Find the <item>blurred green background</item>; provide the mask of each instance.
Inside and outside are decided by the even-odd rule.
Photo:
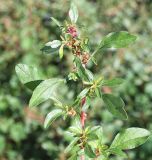
[[[0,160],[67,160],[66,156],[63,151],[68,142],[68,137],[65,136],[64,132],[70,124],[70,120],[63,122],[60,118],[53,126],[47,130],[43,130],[43,124],[44,116],[51,110],[52,106],[51,102],[47,102],[36,108],[32,109],[28,108],[28,102],[32,93],[24,87],[19,81],[15,73],[14,67],[18,63],[23,63],[37,66],[44,76],[49,77],[66,76],[71,68],[71,64],[68,52],[66,53],[61,63],[57,55],[45,55],[40,52],[40,48],[48,41],[59,38],[60,31],[50,19],[53,16],[62,22],[68,14],[68,10],[70,6],[70,1],[66,0],[0,0]],[[139,36],[137,42],[129,48],[125,49],[120,49],[116,51],[112,50],[107,50],[102,58],[99,52],[97,56],[98,63],[97,67],[90,64],[90,69],[98,75],[101,74],[109,78],[115,77],[115,76],[124,78],[126,81],[121,87],[114,89],[125,101],[129,119],[126,123],[114,118],[106,109],[101,101],[96,99],[92,102],[90,121],[92,125],[101,124],[105,133],[105,141],[108,145],[112,140],[115,134],[124,127],[143,127],[152,130],[152,0],[80,0],[75,3],[77,3],[80,14],[79,23],[85,26],[83,30],[89,35],[91,46],[95,47],[102,38],[102,37],[110,32],[124,30]],[[128,160],[152,160],[152,137],[144,145],[134,150],[128,152]],[[73,84],[71,90],[65,87],[62,92],[69,101],[77,87]],[[122,158],[113,158],[113,160],[122,160]],[[105,88],[106,91],[111,91],[111,88]]]

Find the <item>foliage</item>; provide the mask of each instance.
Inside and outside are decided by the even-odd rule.
[[[66,149],[66,153],[70,152],[71,156],[67,159],[79,159],[83,160],[87,158],[88,159],[110,159],[110,155],[113,154],[120,156],[126,157],[125,153],[123,153],[123,150],[133,149],[146,142],[151,134],[148,130],[140,128],[129,128],[123,131],[116,136],[110,147],[102,142],[100,131],[97,131],[103,126],[94,126],[94,127],[85,125],[85,123],[88,119],[86,114],[90,112],[89,111],[90,102],[93,101],[92,97],[97,97],[102,98],[106,105],[109,111],[115,116],[124,120],[126,120],[128,117],[125,110],[123,100],[119,97],[112,94],[104,94],[101,90],[103,81],[112,81],[112,85],[116,85],[120,83],[119,79],[111,80],[104,80],[101,74],[100,77],[96,79],[92,72],[87,68],[87,64],[92,60],[92,62],[96,61],[95,55],[99,50],[109,48],[121,48],[126,47],[135,42],[136,36],[130,34],[124,31],[111,33],[103,38],[95,51],[90,55],[90,47],[88,42],[89,40],[87,36],[85,37],[81,35],[81,31],[79,31],[76,23],[78,19],[78,11],[76,5],[73,3],[71,3],[71,7],[69,13],[70,20],[64,22],[64,24],[60,26],[57,19],[53,18],[56,24],[60,27],[61,31],[61,40],[54,40],[50,42],[46,43],[42,50],[43,52],[48,54],[48,48],[51,55],[55,48],[59,48],[59,55],[61,60],[64,55],[64,47],[68,48],[71,52],[73,56],[73,68],[75,68],[73,72],[77,78],[73,80],[71,77],[70,79],[66,78],[66,81],[62,79],[53,78],[44,80],[37,85],[39,78],[34,75],[37,74],[37,69],[26,66],[29,69],[25,71],[23,66],[20,70],[22,65],[18,65],[16,69],[17,73],[24,84],[28,83],[26,79],[33,83],[37,82],[36,83],[34,91],[29,103],[29,106],[32,107],[37,106],[43,102],[47,101],[49,99],[55,100],[55,104],[56,108],[48,114],[46,118],[44,124],[45,129],[57,118],[63,116],[64,121],[69,117],[73,118],[80,126],[71,126],[74,130],[69,131],[73,138],[71,142]],[[72,80],[76,83],[80,82],[84,85],[83,89],[79,95],[74,97],[74,102],[70,103],[73,105],[63,105],[63,103],[57,100],[58,96],[54,94],[55,90],[59,83],[63,82],[67,83],[69,80]],[[73,150],[76,153],[72,153]],[[105,84],[108,86],[108,83]]]
[[[47,77],[56,77],[60,74],[61,77],[65,76],[71,67],[71,58],[68,53],[68,50],[65,51],[62,63],[60,63],[56,53],[45,56],[38,51],[45,42],[55,39],[59,39],[59,31],[54,22],[51,21],[50,17],[54,16],[61,22],[67,14],[67,11],[70,5],[67,1],[63,0],[49,1],[36,1],[30,0],[22,1],[2,1],[0,8],[0,24],[1,36],[0,49],[1,53],[0,64],[0,82],[1,86],[0,95],[0,118],[1,122],[0,131],[0,159],[37,159],[65,159],[66,155],[62,149],[71,141],[70,137],[63,134],[71,122],[68,118],[64,125],[60,119],[48,130],[43,131],[43,126],[41,125],[43,121],[43,116],[52,109],[53,103],[48,101],[39,108],[27,108],[30,92],[20,85],[13,69],[17,63],[22,63],[38,67],[39,72],[43,75],[43,79]],[[96,77],[101,74],[107,79],[114,77],[122,77],[126,81],[116,88],[103,86],[104,91],[111,93],[111,90],[119,95],[124,99],[129,117],[128,121],[121,121],[111,116],[106,110],[106,106],[100,100],[96,99],[90,104],[95,107],[90,109],[90,125],[100,125],[100,121],[106,136],[103,137],[103,142],[108,143],[124,125],[130,127],[135,126],[152,129],[151,120],[152,115],[151,108],[151,50],[151,29],[152,25],[151,17],[152,5],[149,0],[143,1],[119,1],[115,0],[107,1],[84,1],[76,1],[79,7],[79,23],[84,25],[79,27],[84,31],[86,25],[88,29],[86,32],[90,39],[91,48],[100,43],[101,37],[111,32],[123,30],[138,34],[138,39],[136,43],[127,49],[119,49],[116,54],[114,49],[106,50],[104,56],[106,60],[102,61],[102,55],[96,54],[98,66],[89,64],[89,68],[96,74]],[[140,147],[133,151],[126,152],[130,159],[151,160],[151,137],[148,142],[142,147]],[[67,87],[62,87],[62,94],[67,102],[72,100],[73,92],[80,92],[81,86],[77,86],[73,83],[69,82],[72,86],[71,91],[67,91]],[[73,73],[68,76],[76,78]],[[104,65],[104,70],[100,70]],[[16,136],[18,132],[21,133]],[[119,158],[112,157],[119,160]]]

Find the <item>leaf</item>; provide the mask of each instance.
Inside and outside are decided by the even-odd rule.
[[[75,62],[78,69],[78,73],[79,77],[84,78],[82,79],[90,81],[90,76],[89,78],[90,74],[89,76],[88,73],[84,67],[82,66],[81,61],[79,58],[75,58]],[[90,73],[91,73],[91,72],[90,71]]]
[[[77,156],[78,158],[77,154],[72,155],[69,159],[68,157],[68,160],[77,160]]]
[[[75,137],[73,141],[72,139],[72,141],[67,147],[65,150],[65,153],[69,153],[76,145],[79,139],[77,136],[76,139]]]
[[[112,154],[117,155],[121,157],[127,158],[127,157],[126,153],[121,150],[122,149],[116,148],[111,148],[106,151],[110,152]]]
[[[84,150],[85,154],[90,158],[96,158],[96,155],[93,151],[90,145],[88,144],[86,144]]]
[[[56,19],[53,17],[51,17],[52,21],[58,26],[61,27],[61,23]]]
[[[49,79],[44,81],[37,86],[34,91],[30,100],[29,106],[32,107],[36,106],[47,100],[52,97],[54,92],[56,88],[59,84],[64,82],[64,79],[52,78],[53,79]]]
[[[118,32],[113,32],[107,35],[101,42],[99,46],[99,48],[122,48],[126,47],[131,44],[134,43],[137,38],[136,36],[132,35],[125,31],[122,31]]]
[[[128,117],[126,112],[124,108],[125,105],[123,101],[120,97],[115,96],[111,94],[104,94],[103,93],[102,98],[104,102],[107,106],[107,108],[109,111],[110,112],[116,117],[120,118],[124,120],[126,120]]]
[[[41,52],[43,53],[50,54],[51,52],[51,54],[55,53],[59,50],[59,46],[58,48],[53,48],[50,46],[45,46],[39,50],[43,51]]]
[[[98,98],[101,98],[102,96],[100,89],[101,88],[95,88],[95,92]]]
[[[115,79],[107,80],[103,80],[102,85],[103,86],[110,86],[111,87],[119,85],[123,83],[125,81],[123,79],[119,78],[113,78]]]
[[[45,45],[45,46],[53,48],[57,48],[61,45],[61,41],[57,40],[52,40],[54,41],[47,42]]]
[[[90,70],[86,69],[85,70],[85,71],[90,81],[93,81],[94,77],[92,72]]]
[[[81,128],[80,128],[76,126],[71,126],[69,129],[70,132],[77,135],[80,135],[82,132]]]
[[[32,66],[29,66],[25,64],[18,64],[15,68],[15,70],[20,81],[27,87],[32,90],[34,90],[36,86],[40,84],[43,80],[43,78],[41,77],[39,72],[37,68]]]
[[[89,92],[89,88],[85,88],[85,89],[81,91],[79,95],[77,97],[78,99],[82,99],[82,98],[86,97],[87,93]]]
[[[129,128],[124,130],[118,134],[116,136],[110,148],[118,148],[123,150],[132,149],[139,146],[140,145],[146,142],[151,133],[147,130],[142,128],[131,127],[133,128]]]
[[[73,3],[71,3],[71,7],[69,11],[69,16],[71,20],[71,22],[76,23],[78,18],[78,11],[76,5]]]
[[[49,126],[50,125],[51,125],[54,120],[63,114],[63,111],[60,109],[56,109],[52,111],[46,116],[44,123],[44,128],[48,128]]]
[[[64,43],[63,46],[62,44],[59,50],[59,56],[61,60],[63,57],[64,52],[63,54]]]

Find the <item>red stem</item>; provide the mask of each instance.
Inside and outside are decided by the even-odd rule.
[[[85,125],[85,120],[86,122],[87,115],[82,109],[83,106],[86,102],[86,98],[84,97],[81,101],[81,120],[80,118],[82,129],[84,129]],[[85,160],[85,156],[83,155],[81,155],[80,159],[83,160]]]

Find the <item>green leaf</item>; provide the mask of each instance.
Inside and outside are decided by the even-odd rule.
[[[77,160],[77,156],[78,158],[77,154],[72,155],[69,159],[68,157],[68,160]]]
[[[40,84],[43,80],[37,68],[32,66],[29,66],[25,64],[18,64],[15,68],[17,75],[20,81],[27,87],[32,90],[34,90],[36,86]]]
[[[126,112],[124,108],[125,105],[123,101],[120,97],[115,96],[111,94],[103,94],[102,97],[103,100],[107,107],[107,108],[109,111],[110,112],[115,116],[124,120],[126,120],[128,117]]]
[[[95,88],[95,92],[98,98],[101,98],[102,96],[100,88]]]
[[[50,46],[45,46],[39,50],[43,51],[41,52],[43,53],[50,54],[51,52],[51,54],[55,53],[59,50],[59,46],[58,48],[53,48]]]
[[[85,88],[85,89],[81,91],[79,95],[77,97],[78,99],[82,99],[82,98],[86,97],[87,93],[89,92],[89,88]]]
[[[63,53],[64,44],[62,45],[61,46],[59,50],[59,56],[61,60],[63,57],[64,51]]]
[[[44,128],[48,128],[49,126],[50,125],[51,125],[54,120],[63,114],[63,111],[60,109],[56,109],[52,111],[46,116],[44,123]]]
[[[78,11],[76,5],[73,3],[71,3],[71,7],[69,11],[69,16],[71,20],[71,22],[76,23],[78,18]]]
[[[134,43],[137,38],[136,36],[132,35],[125,31],[122,31],[118,32],[113,32],[107,35],[101,42],[99,46],[99,48],[122,48],[126,47],[131,44]]]
[[[76,139],[75,137],[73,141],[72,139],[72,141],[67,147],[65,150],[65,153],[69,153],[76,145],[79,139],[77,136]]]
[[[103,80],[102,82],[102,86],[110,86],[111,87],[119,85],[123,83],[125,81],[123,79],[119,78],[113,78],[115,79],[107,80]]]
[[[79,58],[75,58],[75,63],[78,69],[78,73],[79,77],[83,78],[82,79],[90,81],[90,76],[89,78],[90,74],[89,76],[88,73],[84,67],[83,67],[80,59]]]
[[[71,126],[69,129],[70,132],[74,134],[79,135],[82,133],[82,129],[76,126]]]
[[[123,150],[132,149],[139,146],[140,145],[141,145],[146,142],[151,133],[147,130],[142,128],[131,127],[133,128],[129,128],[124,130],[118,134],[116,136],[110,148],[118,148]]]
[[[44,81],[37,86],[34,91],[30,100],[29,106],[32,107],[36,106],[47,100],[53,96],[54,98],[53,94],[56,88],[59,84],[64,82],[64,79],[52,78],[53,79],[49,79]]]
[[[58,26],[61,27],[61,23],[56,19],[53,17],[51,17],[52,21]]]
[[[127,158],[127,157],[126,153],[121,150],[122,149],[116,148],[111,148],[106,151],[110,152],[112,154],[122,157]]]
[[[61,45],[61,41],[57,40],[52,40],[54,41],[47,42],[45,45],[45,46],[53,48],[57,48]]]
[[[86,144],[84,150],[85,154],[90,158],[96,158],[96,155],[93,151],[90,145],[88,144]]]
[[[94,77],[92,72],[90,70],[86,69],[85,70],[85,71],[87,75],[87,76],[91,82],[92,80],[93,82]]]

